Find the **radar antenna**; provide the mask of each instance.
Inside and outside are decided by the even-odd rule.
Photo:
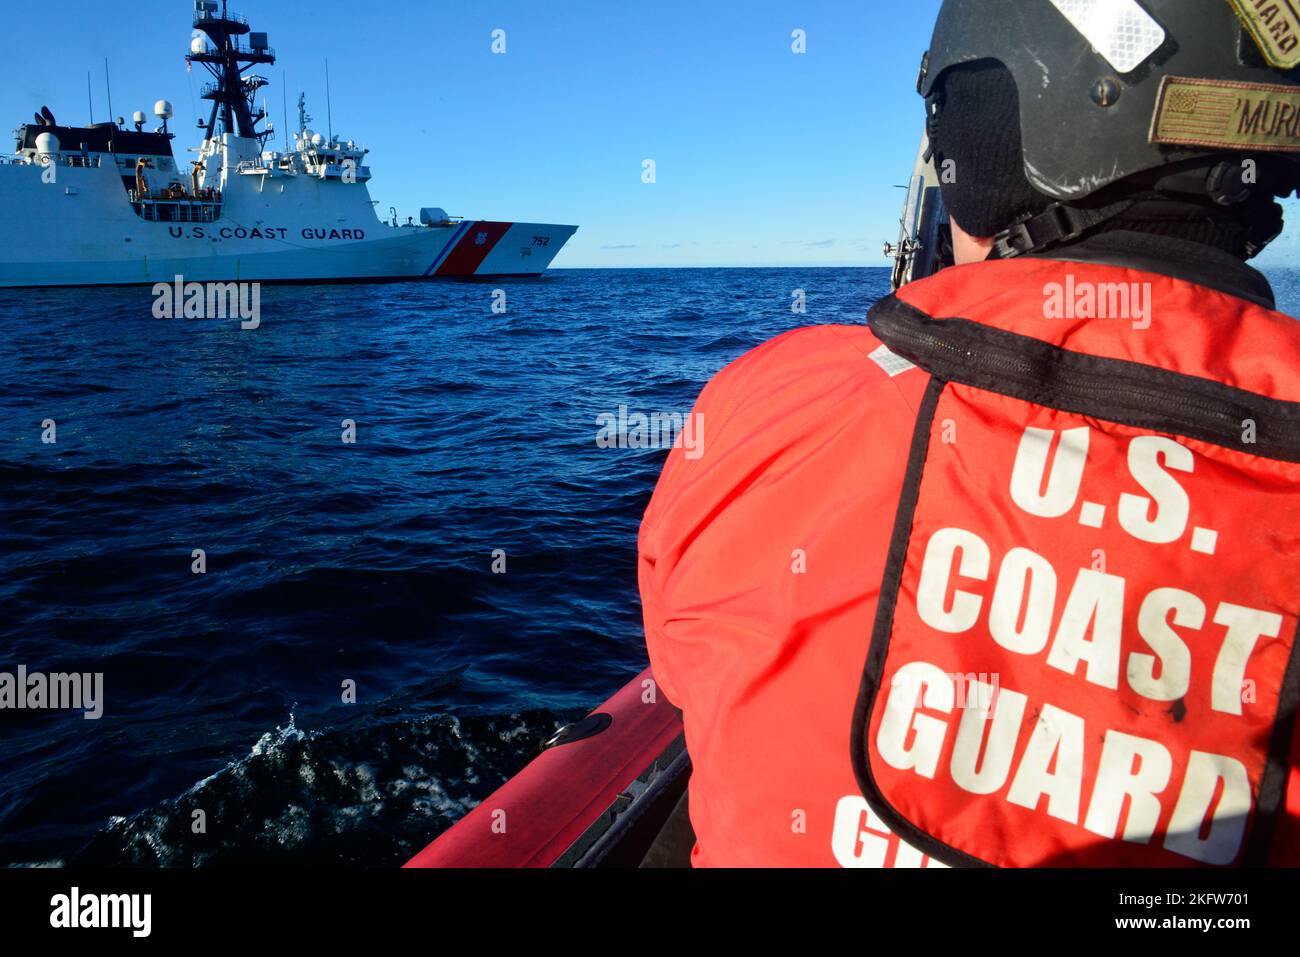
[[[202,64],[213,77],[213,82],[204,86],[200,96],[214,102],[206,129],[207,141],[217,137],[216,120],[220,118],[223,132],[264,141],[271,131],[257,129],[257,124],[266,117],[266,110],[255,110],[256,93],[269,82],[256,74],[243,75],[255,64],[274,64],[275,52],[268,46],[266,33],[252,32],[246,18],[228,12],[226,0],[195,0],[193,27],[208,38],[209,44],[196,37],[186,58],[189,62]]]
[[[313,118],[306,110],[305,101],[305,92],[300,92],[298,100],[298,130],[299,134],[305,134],[308,128],[308,125]]]

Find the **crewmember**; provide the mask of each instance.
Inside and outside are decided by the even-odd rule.
[[[695,409],[708,429],[702,456],[671,452],[641,528],[639,569],[648,649],[661,691],[682,710],[693,768],[689,798],[697,866],[1172,866],[1300,863],[1296,634],[1300,592],[1300,325],[1276,311],[1269,282],[1246,263],[1282,230],[1278,203],[1300,185],[1300,30],[1288,5],[1244,0],[1116,0],[1105,5],[1048,0],[946,0],[920,75],[932,148],[953,230],[956,264],[877,303],[864,326],[812,326],[778,337],[725,368],[705,389]]]

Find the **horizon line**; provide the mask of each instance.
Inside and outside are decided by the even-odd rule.
[[[570,270],[671,270],[696,269],[836,269],[893,270],[891,265],[868,265],[856,263],[828,263],[823,262],[806,264],[734,264],[644,265],[597,265],[591,264],[548,266],[547,272]],[[1246,261],[1244,263],[1262,273],[1272,271],[1296,271],[1300,266],[1282,262],[1273,262],[1261,263]]]
[[[578,265],[549,266],[547,271],[575,270],[580,269],[603,269],[607,270],[620,269],[795,269],[875,269],[892,270],[891,266],[886,265],[878,266],[850,263],[776,264],[731,264],[651,265],[596,265],[592,264]]]

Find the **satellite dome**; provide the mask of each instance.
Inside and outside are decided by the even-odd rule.
[[[314,147],[318,147],[322,146],[324,142],[324,137],[318,132],[310,133],[310,141]]]
[[[166,120],[172,118],[174,114],[172,103],[164,99],[156,102],[154,106],[154,113],[158,118]]]
[[[53,154],[58,152],[60,147],[60,143],[56,135],[49,132],[42,132],[35,137],[35,147],[38,154]]]
[[[133,122],[137,124],[143,124],[146,120],[146,116],[144,112],[138,110],[133,113]]]
[[[206,52],[206,40],[201,36],[196,36],[192,38],[190,48],[192,54],[202,54]]]

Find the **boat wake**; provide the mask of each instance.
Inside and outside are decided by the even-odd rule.
[[[414,721],[388,721],[361,728],[305,731],[296,726],[292,713],[287,724],[263,735],[246,754],[176,797],[127,817],[114,817],[68,863],[76,865],[145,867],[256,866],[357,866],[389,861],[396,866],[486,797],[540,749],[540,744],[572,717],[541,709],[510,714],[466,717],[436,715]]]

